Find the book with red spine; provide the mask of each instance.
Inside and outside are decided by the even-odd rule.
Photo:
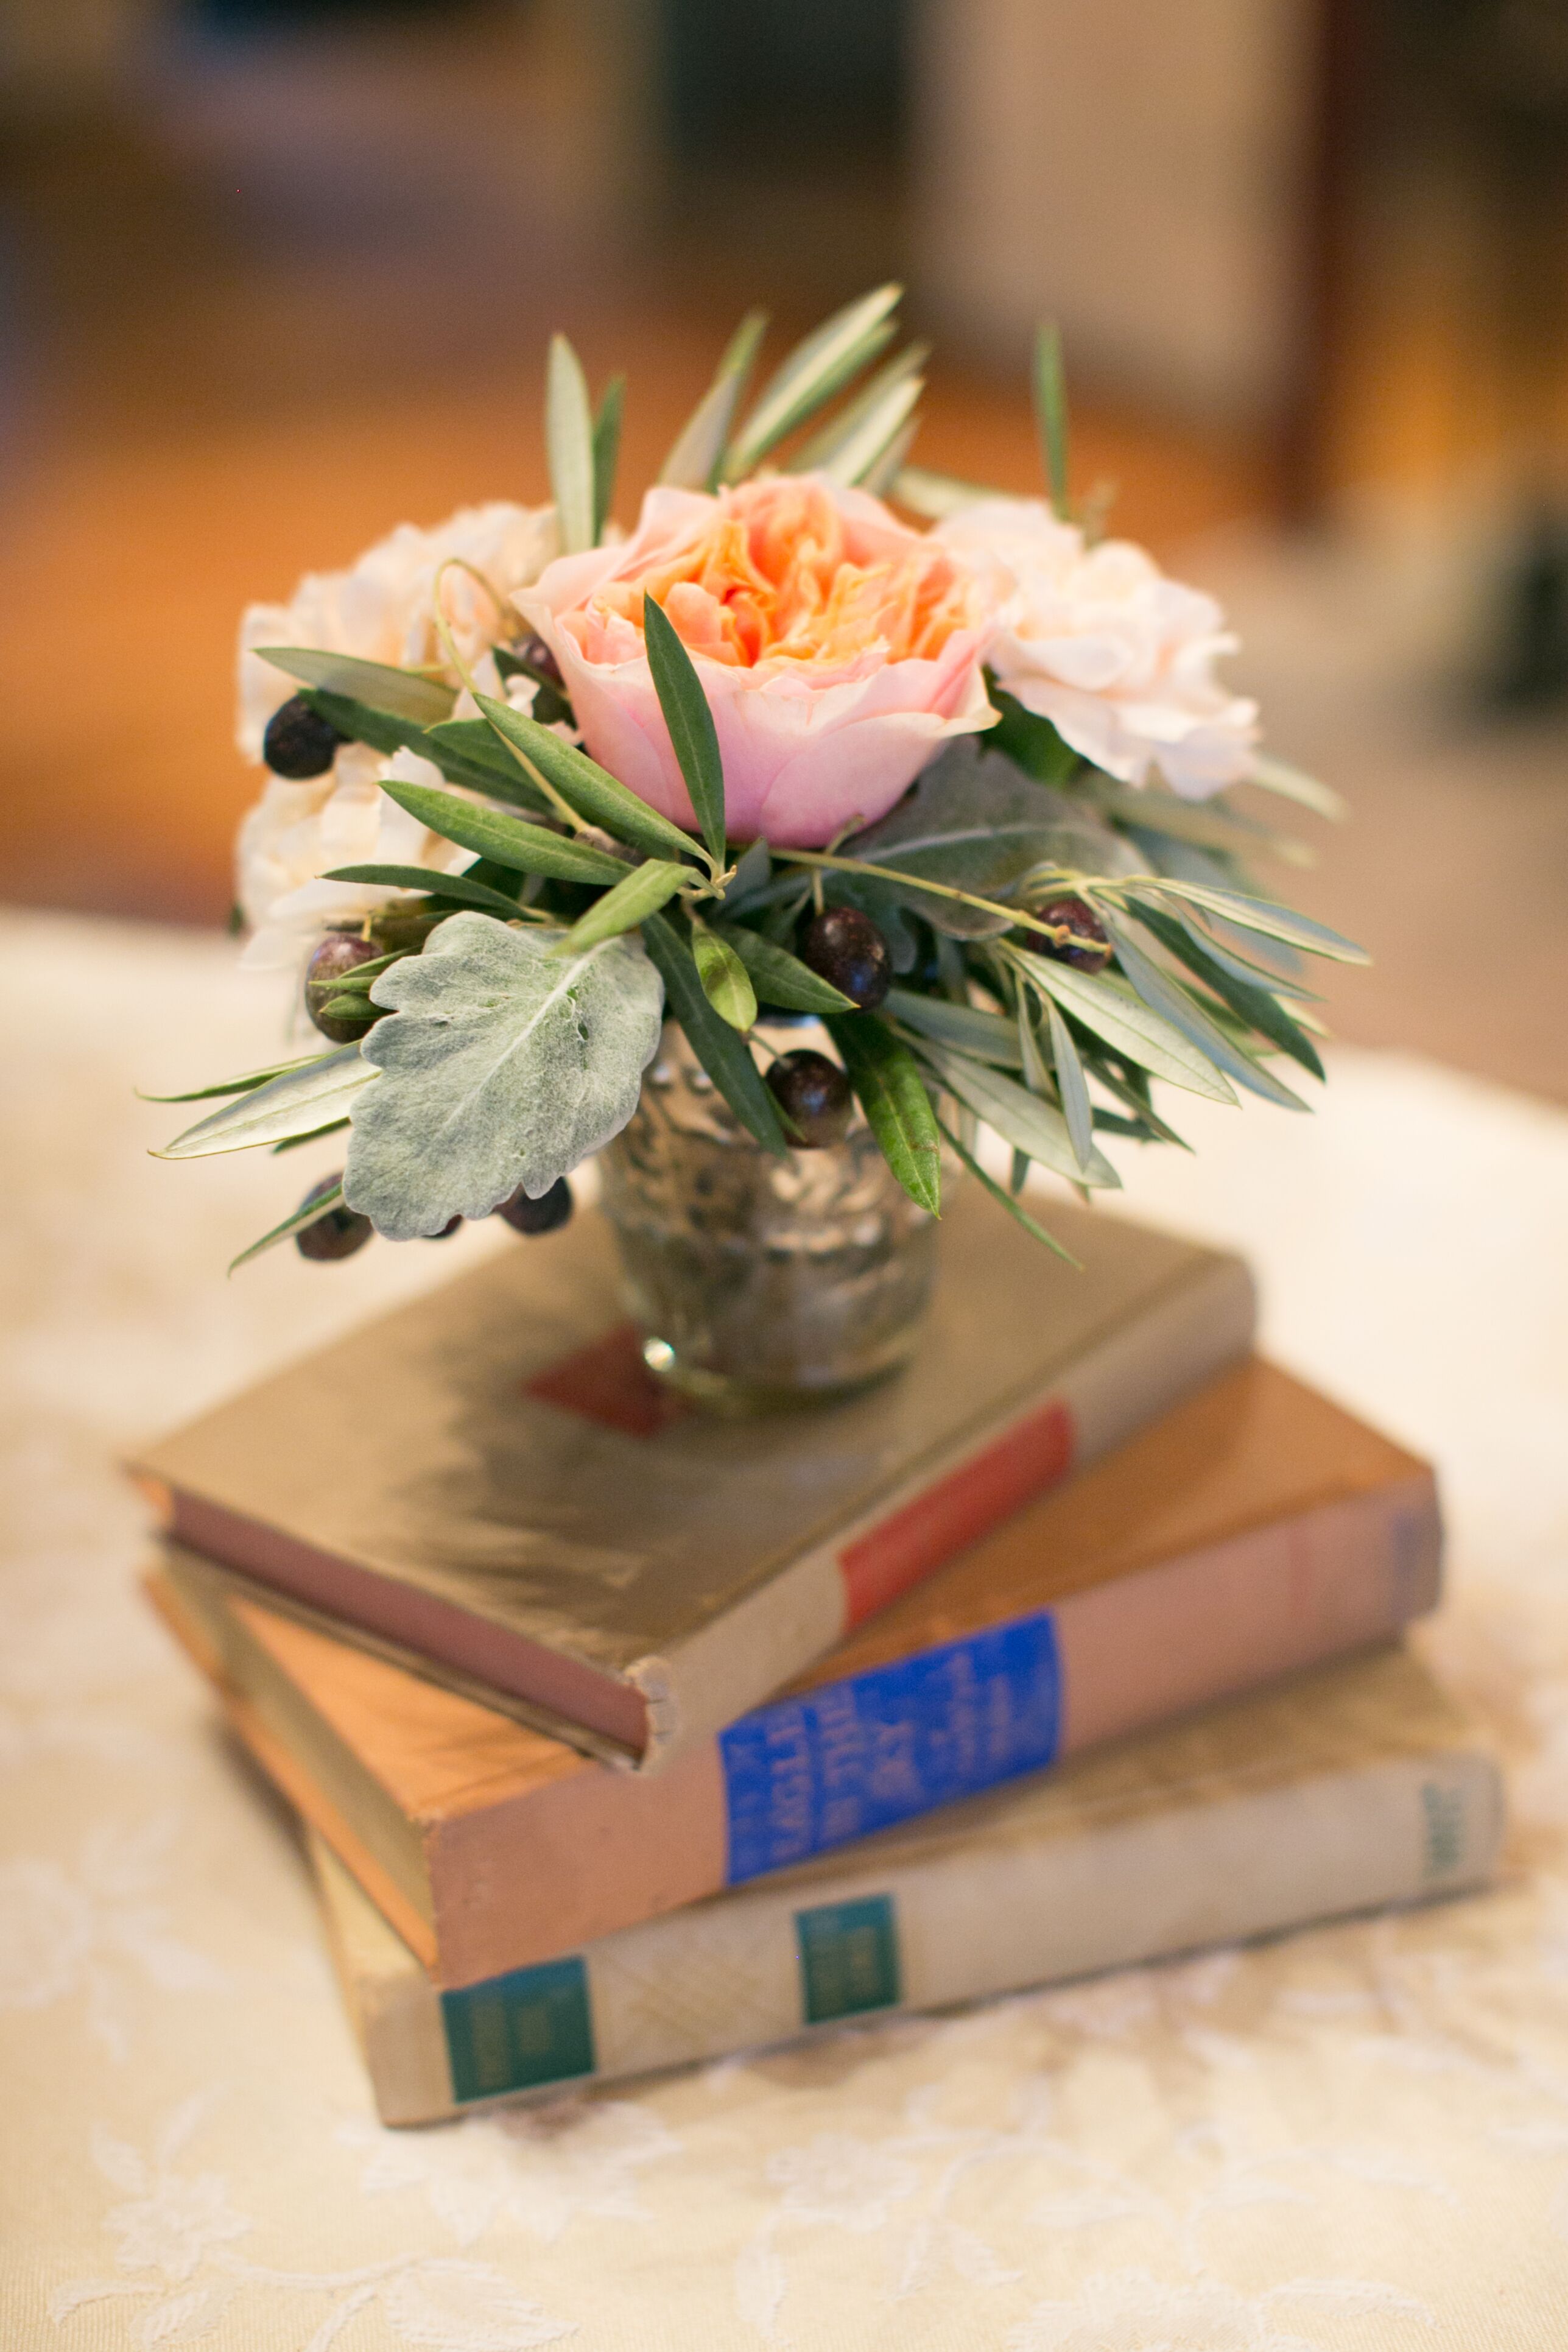
[[[1056,1259],[984,1200],[961,1190],[945,1217],[936,1293],[916,1359],[894,1380],[832,1409],[735,1424],[686,1409],[647,1371],[623,1313],[609,1233],[597,1214],[483,1265],[255,1387],[151,1448],[133,1466],[172,1537],[369,1646],[600,1757],[649,1770],[709,1740],[960,1549],[1245,1352],[1255,1321],[1252,1283],[1239,1258],[1118,1219],[1065,1210],[1056,1219],[1082,1268]]]
[[[1389,1636],[1437,1599],[1441,1537],[1435,1484],[1428,1466],[1281,1370],[1253,1359],[1209,1385],[1065,1487],[1035,1502],[870,1622],[791,1687],[651,1778],[620,1771],[281,1614],[235,1577],[172,1547],[152,1580],[154,1598],[218,1690],[241,1738],[444,1985],[460,1987],[535,1962],[925,1813],[1124,1733]]]

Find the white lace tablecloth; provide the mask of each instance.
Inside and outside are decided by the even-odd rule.
[[[846,2032],[811,2047],[414,2135],[380,2129],[324,1962],[309,1890],[286,1817],[216,1734],[207,1700],[134,1594],[140,1511],[110,1466],[127,1442],[508,1236],[483,1230],[317,1269],[281,1251],[226,1284],[222,1268],[314,1174],[309,1153],[166,1167],[143,1156],[185,1118],[130,1098],[271,1057],[277,1000],[214,940],[18,916],[0,926],[5,1082],[3,1497],[9,1562],[0,1653],[0,2047],[5,2052],[3,2345],[59,2352],[207,2344],[220,2352],[509,2352],[559,2344],[579,2352],[1524,2352],[1568,2339],[1568,1118],[1422,1064],[1345,1053],[1315,1119],[1182,1102],[1199,1156],[1128,1154],[1130,1206],[1248,1247],[1262,1273],[1269,1345],[1442,1464],[1455,1535],[1452,1598],[1427,1646],[1511,1747],[1515,1823],[1509,1877],[1492,1895],[917,2021]]]

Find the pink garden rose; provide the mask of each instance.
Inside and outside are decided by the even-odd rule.
[[[515,602],[559,659],[588,751],[653,808],[688,826],[695,818],[653,688],[641,623],[645,594],[662,605],[691,655],[713,710],[725,769],[728,832],[742,840],[761,835],[781,846],[821,846],[858,819],[868,824],[888,811],[947,737],[994,724],[980,668],[992,617],[991,570],[901,524],[875,497],[813,475],[758,478],[715,496],[661,487],[648,492],[636,532],[622,543],[558,559]]]

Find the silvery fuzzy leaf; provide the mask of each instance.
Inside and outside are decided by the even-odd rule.
[[[393,1240],[439,1234],[454,1215],[481,1218],[520,1186],[535,1199],[621,1130],[636,1108],[643,1070],[658,1046],[663,1004],[661,980],[638,942],[627,936],[607,940],[571,958],[550,954],[564,934],[551,927],[523,932],[483,915],[463,913],[441,925],[419,957],[407,957],[375,983],[371,999],[396,1016],[377,1024],[360,1049],[383,1074],[363,1100],[379,1108],[353,1124],[344,1181],[344,1199]]]
[[[1125,870],[1129,861],[1116,835],[1080,803],[1024,775],[1012,761],[987,751],[972,736],[955,740],[918,776],[914,788],[885,818],[841,845],[843,855],[894,869],[914,885],[922,877],[990,898],[1005,891],[1027,873],[1047,863],[1103,876]],[[959,938],[992,935],[1007,927],[1004,919],[954,901],[912,892],[906,900],[934,926]]]

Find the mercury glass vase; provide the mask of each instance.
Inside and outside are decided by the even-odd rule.
[[[773,1156],[760,1148],[738,1123],[673,1023],[645,1076],[637,1113],[601,1155],[602,1204],[617,1237],[629,1309],[644,1334],[643,1357],[659,1379],[711,1408],[738,1415],[763,1412],[846,1396],[894,1372],[913,1354],[936,1275],[936,1225],[894,1180],[860,1112],[840,1146]],[[759,1027],[758,1038],[775,1053],[827,1044],[818,1025],[810,1024]]]

